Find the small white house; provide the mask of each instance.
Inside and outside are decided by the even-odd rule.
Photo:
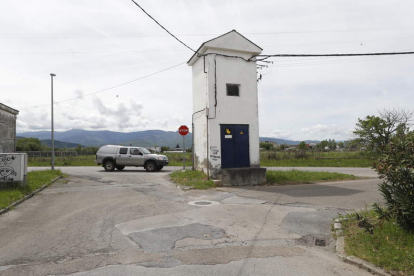
[[[188,66],[192,66],[193,84],[193,117],[194,161],[195,169],[204,171],[210,177],[215,178],[222,169],[245,168],[258,168],[260,163],[259,140],[258,108],[257,72],[255,56],[263,52],[261,48],[234,30],[223,35],[203,43],[197,51],[188,62]]]
[[[16,119],[19,111],[0,103],[0,153],[10,153],[15,152],[16,146]]]

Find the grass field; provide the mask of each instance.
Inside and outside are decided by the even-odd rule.
[[[261,160],[260,165],[266,167],[371,167],[371,162],[366,159],[321,159],[310,158],[306,159],[291,159],[269,160]]]
[[[55,166],[98,166],[94,163],[95,155],[78,155],[80,156],[55,157]],[[28,166],[37,167],[50,166],[51,162],[51,157],[29,157]],[[175,153],[167,153],[163,155],[165,155],[168,157],[170,166],[183,166],[183,154]],[[192,153],[186,153],[186,166],[192,166]]]
[[[261,166],[278,167],[371,167],[371,161],[363,153],[357,152],[315,152],[305,153],[306,157],[301,158],[294,155],[296,153],[267,151],[261,153]],[[55,166],[97,166],[94,162],[95,158],[95,155],[78,155],[80,156],[55,157]],[[183,153],[164,153],[169,159],[169,166],[182,166],[183,162]],[[51,157],[29,157],[29,166],[50,166]],[[186,166],[192,166],[192,153],[186,153]]]
[[[289,184],[307,184],[319,182],[330,181],[350,180],[359,179],[353,175],[343,174],[339,173],[321,172],[309,172],[292,170],[290,171],[266,171],[266,180],[268,184],[288,185]],[[173,172],[170,176],[172,181],[178,184],[191,187],[197,189],[206,189],[214,187],[213,181],[207,179],[207,176],[203,173],[199,171],[194,171],[189,170],[185,171],[177,171]]]
[[[0,210],[5,208],[14,202],[22,198],[26,195],[39,188],[45,184],[51,182],[55,177],[62,176],[62,172],[58,170],[53,171],[49,170],[45,171],[38,171],[28,172],[27,179],[28,183],[26,187],[22,188],[16,188],[0,189]]]
[[[327,172],[313,172],[305,171],[292,170],[288,171],[266,171],[266,179],[268,184],[288,185],[289,184],[309,184],[319,182],[333,181],[354,180],[359,178],[355,176],[347,174]]]
[[[389,271],[398,272],[392,275],[414,275],[414,233],[407,232],[398,227],[394,221],[386,221],[381,225],[375,228],[372,234],[366,232],[358,226],[358,222],[354,215],[349,215],[347,220],[342,223],[345,240],[345,249],[347,253],[368,261]],[[377,222],[376,214],[372,211],[364,211],[363,214],[366,215],[371,223]]]

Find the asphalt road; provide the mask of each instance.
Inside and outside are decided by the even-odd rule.
[[[335,241],[330,238],[330,223],[336,214],[365,207],[365,203],[381,200],[376,187],[378,180],[372,180],[277,187],[269,186],[238,189],[220,188],[203,191],[178,189],[168,178],[168,173],[179,168],[166,167],[164,172],[147,173],[142,169],[127,169],[122,172],[107,173],[100,167],[64,167],[63,171],[70,175],[67,179],[62,180],[0,217],[0,275],[319,275],[372,275],[362,269],[341,262],[334,253]],[[325,240],[327,245],[323,247],[315,246],[315,239]],[[215,203],[208,205],[198,205],[193,202],[209,202]]]

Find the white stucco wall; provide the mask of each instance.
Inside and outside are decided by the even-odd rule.
[[[194,144],[195,168],[206,172],[213,177],[221,170],[221,141],[220,124],[241,124],[249,126],[249,158],[251,167],[259,167],[260,162],[259,141],[258,108],[257,71],[255,62],[247,62],[241,59],[216,55],[237,56],[247,59],[261,52],[260,48],[236,32],[232,31],[211,41],[204,43],[200,48],[198,53],[206,54],[205,61],[203,57],[193,56],[188,63],[193,67],[193,113],[207,107],[207,113],[201,112],[194,115]],[[240,84],[240,96],[227,96],[227,89],[226,84]],[[217,94],[214,88],[217,84]],[[214,106],[217,98],[217,107]]]
[[[194,143],[194,165],[195,169],[204,171],[207,174],[207,129],[206,108],[208,104],[207,95],[207,74],[204,73],[204,62],[203,58],[199,58],[193,65],[192,71],[193,75],[193,81],[192,85],[193,93],[193,114],[193,122],[194,126],[192,131],[193,135]],[[205,109],[199,113],[198,111]]]
[[[259,142],[258,111],[257,79],[256,66],[256,62],[249,62],[239,59],[216,56],[217,80],[215,80],[214,69],[214,55],[208,55],[208,62],[209,98],[209,122],[208,126],[209,138],[209,147],[210,175],[215,175],[221,168],[221,158],[216,158],[221,155],[221,141],[220,124],[244,124],[249,125],[250,166],[254,167],[258,167],[260,163]],[[240,84],[239,96],[227,96],[227,91],[226,84]],[[249,54],[237,53],[226,51],[220,51],[215,48],[214,53],[218,53],[226,55],[235,55],[242,56],[247,59],[251,57]],[[217,108],[214,107],[215,99],[215,91],[214,84],[217,81]],[[219,149],[218,154],[212,154],[210,149]]]

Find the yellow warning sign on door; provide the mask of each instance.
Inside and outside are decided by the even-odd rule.
[[[231,130],[229,128],[225,128],[227,129],[225,130],[227,134],[231,134]]]
[[[242,130],[240,133],[240,134],[244,134]]]

